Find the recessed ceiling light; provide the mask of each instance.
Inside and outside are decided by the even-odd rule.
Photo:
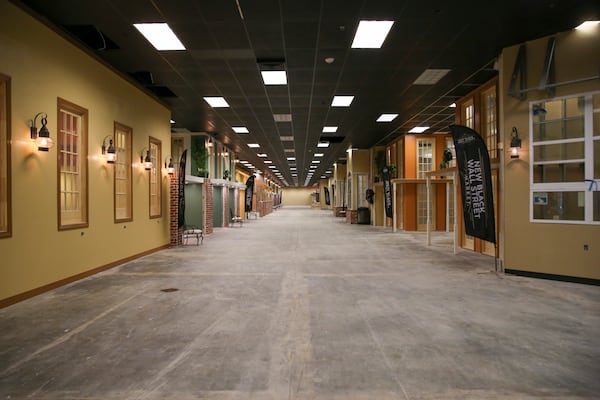
[[[139,23],[134,25],[135,28],[154,46],[156,50],[162,51],[177,50],[187,50],[171,29],[167,23]]]
[[[248,147],[253,148],[259,148],[260,146],[259,144],[255,143],[252,143],[248,144]]]
[[[580,30],[586,30],[593,27],[598,24],[600,23],[600,21],[585,21],[575,28],[575,29]]]
[[[287,78],[286,71],[261,71],[262,78],[265,85],[287,85]]]
[[[315,153],[314,156],[317,157],[323,157],[324,155],[324,153]]]
[[[351,46],[353,48],[381,48],[394,22],[394,21],[385,20],[381,21],[375,20],[360,20],[358,27]]]
[[[328,64],[332,64],[335,60],[335,58],[333,57],[327,57],[323,60]]]
[[[354,96],[334,96],[331,106],[336,107],[349,107],[351,104],[353,100]]]
[[[172,119],[170,119],[170,123],[173,124],[176,122]]]
[[[322,132],[325,133],[333,133],[337,132],[338,127],[336,126],[324,126]]]
[[[450,69],[426,69],[412,84],[419,85],[431,85],[435,84],[444,77],[447,73],[451,71]]]
[[[220,108],[229,107],[229,105],[226,100],[222,97],[204,97],[204,99],[211,107],[216,108]]]
[[[319,142],[317,145],[318,148],[325,148],[329,147],[329,142]]]
[[[294,161],[297,159],[294,157],[287,157],[287,160],[290,161]]]
[[[273,114],[274,120],[277,122],[291,122],[292,118],[292,115],[290,114]]]
[[[426,126],[420,127],[422,126],[417,126],[408,131],[410,133],[421,133],[429,129],[431,127]]]
[[[448,106],[451,108],[456,108],[456,103],[453,103]]]
[[[394,120],[398,115],[399,114],[387,114],[383,113],[385,114],[381,114],[376,121],[377,122],[390,122]]]
[[[233,131],[236,133],[249,133],[248,129],[245,127],[241,126],[239,127],[232,127]]]

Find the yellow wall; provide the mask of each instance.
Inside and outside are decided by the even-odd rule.
[[[287,187],[282,189],[282,204],[285,206],[312,206],[312,199],[311,194],[315,192],[315,188],[295,187]]]
[[[162,218],[149,219],[149,174],[136,167],[140,149],[148,146],[148,137],[152,136],[161,140],[163,158],[170,153],[170,111],[51,30],[8,2],[0,2],[0,71],[12,78],[12,200],[13,234],[11,238],[0,239],[0,300],[4,299],[167,245],[169,241],[169,215],[168,176],[163,169],[163,197]],[[89,228],[63,231],[57,231],[57,147],[47,153],[35,151],[29,138],[29,122],[37,112],[48,113],[48,128],[53,138],[57,139],[57,96],[87,109],[89,117],[88,132]],[[133,128],[133,222],[115,224],[113,214],[113,168],[100,158],[100,146],[104,137],[113,133],[114,120]]]
[[[504,262],[505,268],[526,271],[589,278],[600,279],[600,225],[588,225],[535,223],[529,222],[530,201],[529,196],[529,176],[530,166],[529,143],[529,102],[550,98],[545,92],[538,91],[530,92],[525,100],[519,100],[507,94],[518,46],[503,50],[501,61],[500,89],[501,93],[501,130],[504,134],[504,166],[505,182],[503,190],[505,237]],[[600,25],[596,25],[595,32],[587,33],[574,30],[558,34],[555,51],[556,73],[556,82],[563,82],[576,79],[597,76],[600,63]],[[538,85],[543,65],[547,42],[546,38],[527,43],[528,80],[526,87],[534,87]],[[585,83],[574,84],[557,87],[556,97],[600,90],[600,80],[596,79]],[[514,160],[509,159],[510,133],[513,126],[517,128],[522,140],[520,159]],[[589,251],[583,251],[583,244],[589,244]]]

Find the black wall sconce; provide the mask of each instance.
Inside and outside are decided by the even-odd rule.
[[[106,155],[107,163],[110,164],[114,164],[116,160],[116,152],[113,143],[113,138],[111,135],[107,135],[103,140],[101,148],[102,156]],[[109,139],[109,144],[107,149],[106,145],[106,140]]]
[[[39,151],[47,151],[54,146],[54,140],[50,136],[50,134],[46,126],[47,122],[47,114],[42,112],[36,114],[33,120],[30,129],[30,135],[31,139],[35,141]],[[36,121],[39,116],[42,116],[41,119],[42,126],[38,132],[36,125]]]
[[[165,158],[165,168],[166,168],[169,175],[173,175],[174,173],[174,168],[173,164],[172,159],[171,157],[168,157],[168,164]]]
[[[519,150],[521,147],[521,138],[519,138],[517,128],[513,126],[512,130],[510,147],[511,151],[510,159],[515,159],[519,158]]]
[[[146,147],[140,151],[140,163],[144,165],[144,169],[148,171],[152,170],[152,163],[150,155],[150,150]],[[144,150],[146,150],[145,157],[144,156]]]

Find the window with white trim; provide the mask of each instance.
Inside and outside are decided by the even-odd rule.
[[[530,144],[531,160],[530,183],[530,219],[535,222],[593,224],[600,224],[600,134],[600,93],[597,92],[568,97],[558,98],[542,102],[530,103]]]
[[[0,74],[0,238],[11,236],[11,179],[10,167],[11,165],[10,138],[10,79],[7,75]]]
[[[59,180],[58,184],[59,224],[59,230],[74,229],[88,226],[88,157],[87,151],[88,110],[60,98],[58,98],[58,168]]]
[[[114,121],[114,144],[116,155],[116,160],[114,166],[114,222],[123,222],[132,221],[133,218],[132,211],[132,128]]]
[[[162,216],[162,192],[161,155],[161,141],[150,136],[149,141],[150,157],[152,164],[150,172],[149,197],[150,197],[150,218],[158,218]]]

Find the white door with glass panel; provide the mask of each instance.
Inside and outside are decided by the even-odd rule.
[[[434,154],[435,148],[433,139],[417,139],[417,179],[426,179],[426,173],[432,171],[434,168]],[[417,230],[427,230],[427,212],[428,207],[427,200],[427,188],[425,183],[417,184]],[[432,189],[429,206],[431,211],[431,228],[435,227],[435,213],[433,212],[435,205],[434,187]]]

